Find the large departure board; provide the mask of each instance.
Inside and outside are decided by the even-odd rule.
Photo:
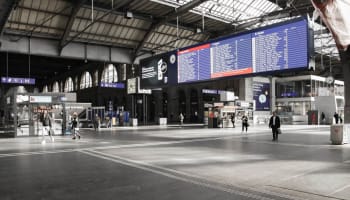
[[[178,51],[178,66],[177,71],[178,83],[182,83],[200,81],[232,76],[253,74],[254,73],[268,73],[282,70],[297,69],[307,69],[309,60],[309,35],[307,18],[299,18],[285,23],[258,29],[210,42],[182,49]]]

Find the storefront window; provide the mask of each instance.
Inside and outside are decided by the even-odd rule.
[[[304,81],[299,81],[301,82],[303,94],[302,97],[310,97],[312,96],[311,85],[311,80],[302,80]]]

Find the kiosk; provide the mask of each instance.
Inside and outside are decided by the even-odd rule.
[[[9,90],[4,97],[5,102],[2,102],[4,106],[4,116],[1,125],[3,130],[0,134],[5,137],[32,136],[41,135],[42,127],[40,120],[40,116],[45,110],[49,112],[52,118],[52,128],[54,131],[54,135],[61,135],[66,134],[69,129],[70,113],[78,111],[78,115],[84,106],[78,105],[75,103],[76,99],[76,93],[27,93],[22,85],[10,89]],[[88,102],[87,107],[92,106]]]

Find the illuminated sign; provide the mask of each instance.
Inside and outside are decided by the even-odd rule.
[[[123,83],[111,83],[101,82],[100,85],[100,87],[109,88],[116,88],[123,89],[125,88],[125,84]]]
[[[243,75],[249,75],[257,73],[269,73],[279,71],[301,69],[307,69],[309,65],[310,50],[308,22],[306,18],[299,18],[287,22],[262,28],[237,35],[231,36],[206,43],[181,49],[177,52],[178,58],[178,64],[177,73],[178,83],[184,83],[209,80],[219,78]]]
[[[35,79],[33,78],[26,78],[10,77],[1,77],[1,83],[8,84],[22,84],[31,85],[35,85]]]
[[[16,103],[28,102],[29,100],[29,96],[27,95],[17,95],[16,98]]]
[[[177,84],[176,75],[177,59],[175,51],[157,55],[141,60],[140,63],[141,68],[140,71],[141,76],[140,79],[140,88],[157,88],[166,86],[170,83],[171,84]]]
[[[270,109],[270,84],[268,83],[257,82],[253,82],[253,98],[255,101],[255,110],[258,111],[269,111]]]
[[[51,103],[52,101],[52,97],[50,96],[30,96],[29,98],[29,102],[32,103]]]

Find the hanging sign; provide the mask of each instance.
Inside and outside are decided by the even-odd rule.
[[[11,77],[1,77],[1,83],[8,84],[20,84],[35,85],[35,79],[33,78],[27,78]]]

